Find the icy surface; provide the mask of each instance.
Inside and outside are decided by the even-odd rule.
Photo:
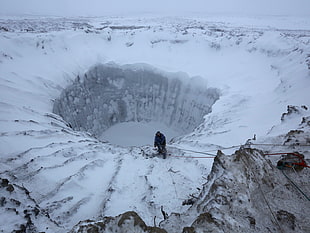
[[[308,127],[300,128],[301,117],[309,117],[309,109],[281,120],[281,116],[289,105],[310,107],[309,77],[310,57],[310,36],[309,19],[275,18],[244,19],[216,18],[96,18],[70,19],[41,17],[29,19],[21,18],[5,18],[0,21],[0,153],[0,179],[7,179],[14,189],[1,185],[1,219],[1,231],[8,232],[21,229],[21,225],[35,227],[38,231],[55,232],[67,232],[81,220],[91,219],[98,220],[105,216],[116,216],[126,211],[136,211],[148,225],[157,224],[164,219],[160,209],[161,205],[170,216],[172,212],[184,213],[181,220],[169,219],[171,225],[190,226],[197,216],[197,211],[187,212],[188,206],[182,206],[182,202],[193,196],[198,196],[202,187],[209,187],[206,179],[213,163],[213,158],[191,158],[205,156],[194,151],[215,154],[217,149],[222,149],[225,154],[231,154],[256,133],[257,143],[276,144],[258,148],[272,152],[289,150],[300,151],[309,159],[309,149],[305,147],[278,147],[287,140],[295,140],[294,135],[286,136],[288,130],[309,132]],[[78,97],[75,88],[72,96],[67,92],[71,86],[78,88],[77,77],[83,80],[86,73],[93,72],[96,66],[113,61],[119,68],[127,64],[149,64],[164,77],[171,78],[169,86],[180,71],[186,73],[182,79],[183,88],[191,84],[190,77],[200,76],[203,80],[201,88],[217,88],[222,95],[212,106],[212,111],[194,124],[183,119],[179,127],[186,135],[174,139],[174,143],[168,145],[169,156],[166,160],[154,155],[150,146],[124,148],[97,140],[88,133],[74,130],[59,116],[52,113],[54,103],[65,93],[72,97]],[[87,130],[102,133],[101,126],[90,125],[94,120],[87,121],[87,117],[101,116],[92,114],[96,108],[85,105],[87,116],[80,117],[76,127],[87,126]],[[156,118],[138,114],[143,120],[161,122],[177,128],[177,124],[169,121],[174,114],[152,113]],[[279,190],[283,195],[296,196],[292,187],[283,189],[278,185]],[[119,123],[121,116],[133,120],[133,112],[128,111],[129,115],[116,115]],[[83,110],[78,101],[87,100],[87,95],[82,91],[83,98],[76,100],[79,111]],[[296,180],[309,188],[309,180],[302,177]],[[238,164],[231,172],[237,177],[242,166]],[[188,97],[201,104],[202,98]],[[220,206],[204,204],[206,209]],[[224,178],[231,179],[231,173],[227,172]],[[237,223],[243,216],[228,223]],[[275,207],[280,206],[284,202],[275,202]],[[73,119],[73,114],[62,115]],[[295,198],[289,204],[294,207]],[[274,163],[277,158],[268,158]],[[121,86],[117,83],[114,90]],[[87,84],[94,84],[91,79]],[[191,116],[188,110],[186,117]],[[299,211],[296,205],[295,214]],[[103,102],[94,102],[99,105]]]
[[[108,129],[109,130],[104,131],[100,138],[100,139],[104,141],[108,141],[114,144],[124,146],[136,146],[153,145],[155,134],[157,131],[161,131],[165,135],[167,143],[168,142],[177,136],[180,136],[181,131],[175,131],[171,129],[166,125],[161,123],[155,122],[141,123],[143,122],[129,122],[125,123],[120,123],[113,126]]]

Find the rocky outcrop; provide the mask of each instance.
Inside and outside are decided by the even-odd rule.
[[[193,215],[197,215],[190,227],[192,231],[182,231],[185,232],[294,232],[306,232],[309,228],[308,223],[310,220],[309,216],[301,209],[309,208],[309,201],[301,195],[285,177],[280,170],[265,157],[263,152],[255,149],[240,149],[234,154],[229,156],[219,153],[215,159],[212,170],[204,187],[197,201],[184,216]],[[309,169],[305,169],[297,174],[292,170],[288,170],[282,171],[301,184],[310,173]],[[172,224],[168,222],[160,225],[169,232],[178,232],[173,230]],[[182,225],[182,214],[178,221]]]
[[[306,112],[308,109],[308,107],[304,105],[300,106],[301,107],[297,106],[289,105],[287,107],[287,112],[282,114],[281,121],[285,121],[285,120],[293,115],[302,115],[302,113]]]
[[[144,221],[140,218],[136,212],[130,211],[120,215],[116,217],[106,217],[100,221],[95,221],[89,220],[81,222],[74,227],[69,233],[101,233],[99,232],[106,233],[106,232],[113,233],[139,232],[144,233],[168,233],[164,230],[156,227],[150,227],[146,225]]]

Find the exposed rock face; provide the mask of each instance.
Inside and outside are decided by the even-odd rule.
[[[219,90],[212,88],[208,88],[203,80],[199,78],[192,78],[184,77],[180,74],[162,74],[145,66],[127,66],[105,65],[97,65],[88,71],[83,78],[77,78],[73,84],[64,90],[60,98],[55,102],[53,111],[57,114],[61,115],[74,129],[81,130],[85,130],[96,135],[101,135],[106,129],[115,124],[122,122],[134,121],[141,122],[155,121],[164,123],[174,129],[184,132],[189,132],[203,122],[203,118],[207,113],[211,112],[211,108],[215,101],[219,99]]]
[[[301,120],[299,124],[297,129],[291,130],[289,132],[282,136],[284,141],[284,144],[287,145],[297,146],[300,145],[305,145],[310,143],[310,116],[303,114],[304,115]],[[303,113],[307,113],[308,107],[304,106],[299,107],[297,106],[288,106],[288,110],[287,113],[282,114],[282,116],[281,120],[285,119],[291,115],[297,114],[300,115]]]
[[[281,119],[281,121],[284,121],[289,117],[293,115],[301,115],[302,113],[307,111],[308,109],[308,107],[304,105],[303,104],[300,108],[299,106],[288,105],[287,108],[287,113],[283,113]]]
[[[197,201],[191,208],[187,214],[178,218],[173,217],[174,223],[178,220],[180,225],[184,224],[184,218],[195,214],[199,216],[191,223],[192,232],[306,232],[310,229],[308,225],[310,218],[308,214],[302,209],[309,209],[310,205],[308,200],[302,195],[278,169],[265,158],[262,151],[251,149],[242,149],[230,156],[220,154],[215,158],[213,168],[208,178],[209,182],[206,183]],[[292,170],[287,170],[283,171],[287,175],[301,185],[306,193],[309,193],[309,188],[303,185],[303,182],[310,173],[309,169],[305,169],[297,174]],[[175,232],[170,221],[162,222],[161,226],[169,232]]]

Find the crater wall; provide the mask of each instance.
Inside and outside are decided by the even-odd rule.
[[[77,77],[75,81],[63,91],[60,97],[55,101],[54,105],[53,112],[63,117],[74,129],[87,131],[99,137],[108,128],[117,123],[134,121],[137,122],[160,122],[175,130],[185,133],[189,132],[203,122],[203,117],[207,114],[211,112],[211,107],[219,98],[220,94],[218,89],[214,88],[209,88],[203,79],[198,77],[192,78],[187,77],[183,74],[173,73],[164,73],[147,66],[128,65],[124,66],[120,66],[113,64],[101,64],[93,67],[82,77]]]

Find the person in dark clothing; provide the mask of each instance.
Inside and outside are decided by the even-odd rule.
[[[158,149],[159,154],[163,154],[164,160],[166,157],[166,139],[164,135],[159,131],[157,131],[155,135],[154,143],[154,147],[157,147]]]

